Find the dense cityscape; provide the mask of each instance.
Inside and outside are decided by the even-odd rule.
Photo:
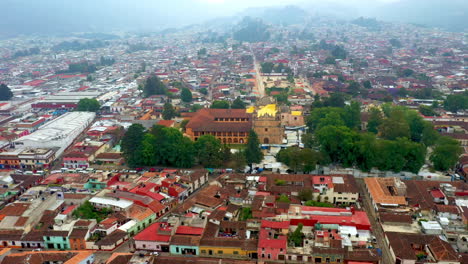
[[[230,27],[196,25],[153,33],[75,33],[53,36],[26,35],[0,40],[0,263],[128,264],[181,263],[341,263],[346,264],[433,263],[456,264],[468,263],[468,57],[467,34],[414,24],[392,23],[364,17],[346,21],[326,17],[304,24],[292,22],[279,25],[247,15]]]

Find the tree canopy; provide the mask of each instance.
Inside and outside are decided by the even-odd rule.
[[[139,164],[141,164],[142,153],[140,148],[141,148],[143,140],[145,136],[145,129],[142,125],[138,124],[132,124],[129,128],[125,134],[122,139],[121,147],[123,152],[123,155],[126,160],[127,164],[131,167],[135,167]]]
[[[97,112],[100,108],[101,107],[99,101],[98,101],[95,99],[88,98],[84,98],[79,100],[76,110],[78,111]]]
[[[190,89],[186,88],[182,88],[181,95],[181,99],[183,102],[187,102],[187,103],[191,102],[193,98],[192,97],[192,91],[191,93]]]
[[[444,102],[444,108],[449,111],[454,112],[456,112],[460,110],[467,110],[468,108],[468,92],[463,92],[465,93],[459,94],[448,95],[445,101]]]
[[[244,109],[246,108],[246,104],[244,103],[240,97],[237,97],[233,102],[231,106],[232,109]]]
[[[286,164],[289,168],[295,172],[302,172],[307,173],[312,171],[316,168],[316,164],[321,160],[321,154],[314,150],[307,148],[301,149],[297,147],[292,147],[280,150],[276,157],[279,162]]]
[[[223,162],[223,154],[224,154],[221,142],[218,139],[211,135],[204,135],[200,137],[194,144],[195,152],[197,159],[198,163],[206,167],[211,167],[209,168],[217,167],[221,166]]]
[[[433,163],[435,170],[445,171],[453,168],[457,164],[458,159],[462,152],[462,148],[457,140],[447,137],[440,137],[437,141],[433,152],[430,159]]]
[[[149,97],[153,95],[163,95],[167,93],[167,88],[165,84],[160,80],[158,76],[154,75],[152,75],[147,78],[145,83],[143,87],[143,96],[145,97]]]
[[[210,108],[215,109],[229,109],[230,107],[230,105],[228,101],[222,100],[216,100],[215,102],[214,100]]]
[[[167,103],[164,104],[162,115],[164,120],[170,120],[175,117],[177,113],[176,112],[174,108],[171,104],[167,102]]]
[[[260,163],[263,159],[263,154],[260,148],[260,143],[257,135],[255,131],[253,129],[249,132],[247,145],[245,150],[246,160],[249,165],[253,164],[254,163]]]
[[[1,85],[0,83],[0,101],[6,101],[10,100],[13,96],[13,94],[10,89],[7,85],[2,83]]]

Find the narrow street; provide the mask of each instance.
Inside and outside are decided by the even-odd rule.
[[[254,68],[256,72],[256,81],[257,83],[256,87],[260,98],[265,96],[265,87],[263,81],[263,79],[261,73],[260,64],[257,62],[255,54],[252,49],[251,45],[249,45],[251,53],[252,53]]]
[[[377,221],[377,214],[374,209],[371,202],[369,195],[366,191],[365,184],[362,178],[356,178],[357,183],[360,191],[360,196],[362,199],[361,205],[363,206],[367,214],[371,224],[372,228],[372,232],[375,236],[379,247],[382,251],[382,264],[390,264],[394,263],[394,262],[389,250],[389,247],[386,242],[384,237],[384,233],[381,226]]]

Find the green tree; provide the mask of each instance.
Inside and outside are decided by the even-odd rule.
[[[358,138],[358,134],[354,131],[344,126],[327,126],[320,129],[316,132],[316,137],[318,144],[319,142],[321,152],[325,155],[333,162],[340,163],[346,166],[352,166],[355,162],[356,158],[355,156],[354,143]]]
[[[281,194],[279,198],[276,200],[279,202],[289,203],[291,202],[287,195],[283,194]]]
[[[426,122],[416,111],[412,110],[406,109],[405,114],[405,119],[409,126],[410,130],[410,139],[413,141],[417,142],[421,142],[423,136],[423,132],[425,125]]]
[[[200,49],[197,53],[198,55],[199,56],[203,56],[207,54],[207,49],[205,48]]]
[[[229,109],[230,106],[228,101],[222,100],[218,100],[213,102],[210,108],[215,109]]]
[[[445,137],[440,137],[436,144],[433,152],[430,159],[433,163],[435,169],[441,171],[446,171],[453,168],[456,164],[462,152],[462,149],[459,142],[457,140],[443,136]]]
[[[289,243],[293,243],[295,247],[301,247],[303,243],[304,235],[302,232],[303,224],[301,223],[300,222],[295,230],[295,231],[288,234],[288,239]]]
[[[376,134],[378,133],[378,127],[382,124],[383,120],[382,113],[378,108],[374,107],[372,107],[369,111],[369,117],[368,121],[367,128],[368,131],[373,133]]]
[[[253,218],[252,213],[252,211],[250,207],[245,207],[241,209],[239,216],[239,220],[241,221],[245,221],[249,219],[251,219]]]
[[[334,205],[330,203],[320,202],[312,200],[309,200],[305,202],[305,206],[322,207],[334,207]]]
[[[363,171],[369,171],[378,165],[376,161],[378,156],[377,141],[375,134],[370,133],[366,133],[360,135],[358,140],[356,141],[354,149],[356,157],[356,163],[357,167]]]
[[[181,99],[183,102],[187,102],[187,103],[191,102],[193,98],[192,97],[192,91],[191,93],[190,89],[186,88],[182,88],[181,95]]]
[[[194,142],[195,153],[199,164],[205,167],[214,168],[221,166],[223,161],[223,151],[221,143],[218,139],[211,135],[204,135],[199,137],[195,143]]]
[[[326,58],[324,62],[324,64],[331,65],[335,65],[336,63],[336,59],[334,57],[330,56]]]
[[[80,219],[95,219],[98,223],[105,219],[108,215],[112,213],[112,210],[108,208],[96,209],[89,201],[85,201],[82,205],[77,208],[73,213],[73,216]]]
[[[170,120],[176,116],[176,112],[171,103],[165,103],[163,109],[162,115],[164,120]]]
[[[437,116],[437,114],[434,110],[432,106],[420,105],[418,109],[421,114],[425,116]]]
[[[372,87],[372,85],[370,81],[368,80],[367,80],[362,83],[363,87],[367,89],[371,89]]]
[[[181,121],[180,126],[181,129],[184,134],[186,130],[186,125],[188,124],[190,120],[186,119],[185,119]]]
[[[233,102],[231,106],[232,109],[244,109],[246,108],[246,104],[244,103],[240,97],[237,97]]]
[[[151,129],[151,133],[155,136],[154,144],[155,148],[155,156],[154,163],[161,165],[185,168],[190,167],[194,164],[194,156],[195,150],[192,141],[188,138],[183,136],[183,135],[178,129],[165,127],[164,126],[156,125]]]
[[[302,143],[303,143],[305,148],[312,148],[316,146],[317,145],[315,141],[315,137],[314,137],[313,133],[306,133],[302,135]]]
[[[10,100],[13,96],[13,94],[10,89],[7,85],[2,83],[1,85],[0,83],[0,101],[6,101]]]
[[[393,47],[400,48],[402,47],[402,45],[400,41],[397,39],[393,38],[389,40],[390,43]]]
[[[356,96],[360,93],[361,87],[361,86],[358,82],[354,81],[351,81],[348,85],[347,90],[348,88],[348,93],[350,93],[352,95]]]
[[[438,132],[434,129],[433,125],[429,122],[425,122],[422,135],[422,142],[423,142],[425,146],[432,146],[436,143],[440,136]]]
[[[389,140],[380,140],[378,148],[379,157],[378,161],[378,167],[380,170],[387,171],[399,172],[404,170],[412,172],[417,173],[424,163],[425,159],[426,152],[424,146],[418,143],[413,142],[406,138],[399,138],[396,140],[391,141]]]
[[[144,139],[145,133],[145,129],[142,125],[138,124],[132,124],[129,128],[125,134],[122,139],[121,147],[123,152],[123,156],[124,156],[129,167],[135,167],[141,164],[142,158],[142,151],[141,147]]]
[[[332,93],[328,99],[327,97],[324,101],[324,106],[331,107],[338,107],[343,108],[345,105],[345,99],[342,93]]]
[[[342,108],[332,107],[324,107],[320,108],[316,108],[312,110],[311,114],[307,117],[306,121],[311,131],[330,125],[339,126],[344,126],[345,122],[342,117],[344,116],[344,112]]]
[[[201,91],[199,92],[205,95],[209,94],[208,93],[208,92],[207,88],[202,88],[198,91]]]
[[[264,73],[271,73],[273,72],[274,64],[271,62],[263,62],[265,63],[261,63],[261,72]]]
[[[444,108],[449,111],[453,112],[457,112],[460,110],[464,110],[468,109],[468,92],[463,93],[465,94],[458,94],[448,95],[445,101],[444,102]]]
[[[234,169],[234,170],[243,171],[247,165],[246,156],[244,152],[244,151],[238,151],[230,155],[230,159],[228,162],[228,167]]]
[[[406,97],[408,95],[408,91],[404,88],[400,88],[397,93],[398,96],[401,97]]]
[[[410,138],[410,128],[404,117],[404,111],[400,109],[393,109],[391,112],[390,117],[383,120],[382,124],[379,128],[380,136],[386,139],[393,140],[397,139],[399,137],[403,137]]]
[[[253,163],[260,163],[263,159],[263,154],[260,148],[260,143],[257,135],[255,131],[251,129],[248,136],[248,140],[245,151],[246,160],[251,168]]]
[[[344,123],[345,121],[346,126],[352,129],[357,129],[360,127],[361,123],[361,111],[360,104],[357,102],[353,101],[350,105],[346,105],[344,109],[343,117]]]
[[[84,98],[79,100],[76,110],[79,111],[93,112],[97,112],[100,108],[100,103],[95,99],[88,98]]]
[[[164,83],[160,80],[158,76],[154,75],[152,75],[146,79],[146,81],[143,87],[143,95],[144,97],[148,97],[154,95],[163,95],[167,93],[167,88]]]
[[[201,109],[204,107],[198,104],[193,104],[190,108],[190,112],[199,112],[197,111]]]

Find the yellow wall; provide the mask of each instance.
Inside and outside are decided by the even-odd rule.
[[[212,250],[213,252],[214,253],[210,256],[220,256],[227,255],[240,256],[244,256],[248,257],[249,255],[249,253],[257,253],[257,251],[245,251],[240,248],[217,247],[202,246],[200,246],[200,254],[201,256],[205,255],[209,255],[209,250]],[[219,250],[223,251],[223,254],[219,254],[218,251],[221,251]],[[234,250],[238,252],[238,254],[234,254]],[[202,254],[203,250],[207,251],[204,254],[203,252]]]

